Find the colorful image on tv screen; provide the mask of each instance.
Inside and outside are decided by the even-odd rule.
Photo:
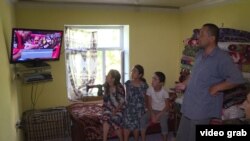
[[[12,62],[23,62],[33,60],[55,60],[59,59],[63,32],[61,31],[38,30],[20,29],[14,29],[12,35],[12,52],[11,56]]]

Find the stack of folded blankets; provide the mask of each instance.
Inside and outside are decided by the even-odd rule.
[[[229,53],[229,54],[232,58],[235,64],[242,72],[244,76],[247,80],[250,80],[248,76],[250,75],[250,32],[235,29],[227,28],[221,28],[220,31],[220,36],[219,40],[218,45],[221,49]],[[239,107],[242,102],[246,99],[246,94],[248,93],[249,89],[249,82],[246,83],[235,88],[224,92],[223,113],[222,119],[226,120],[229,119],[239,118],[243,116],[244,115],[242,111]]]
[[[227,51],[233,59],[234,63],[238,65],[239,69],[243,72],[248,73],[250,73],[250,32],[240,30],[225,28],[221,28],[220,31],[220,38],[218,44],[219,47],[223,50]]]
[[[218,44],[219,48],[229,53],[233,60],[235,64],[242,72],[244,77],[248,80],[250,80],[250,32],[235,29],[229,28],[220,28],[220,36]],[[223,113],[222,119],[229,119],[238,118],[243,116],[243,114],[239,107],[240,104],[245,100],[247,92],[249,91],[250,85],[248,81],[246,84],[243,84],[233,89],[224,92]],[[179,82],[183,82],[187,77],[190,73],[195,60],[196,53],[199,51],[198,40],[199,29],[194,29],[192,37],[185,40],[184,42],[185,48],[184,48],[181,60],[181,70],[179,80]]]
[[[244,112],[243,111],[240,107],[240,106],[242,103],[246,98],[247,93],[249,89],[249,85],[250,84],[246,83],[235,88],[228,90],[224,91],[223,112],[222,110],[222,119],[225,120],[238,118],[242,118],[244,116]]]
[[[194,28],[192,37],[185,40],[184,42],[184,46],[185,46],[182,54],[181,63],[181,69],[180,73],[179,82],[183,82],[190,73],[193,65],[194,65],[195,58],[196,54],[199,50],[198,43],[198,39],[199,29],[195,29]]]

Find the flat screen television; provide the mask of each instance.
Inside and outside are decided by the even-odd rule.
[[[11,46],[10,59],[10,63],[24,63],[28,64],[35,66],[40,65],[46,61],[55,61],[60,59],[60,54],[62,46],[63,32],[62,30],[54,30],[36,29],[14,28],[12,30],[12,39]]]

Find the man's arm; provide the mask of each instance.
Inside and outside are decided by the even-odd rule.
[[[221,60],[217,60],[219,61],[219,65],[218,70],[220,77],[224,79],[225,80],[217,84],[215,84],[209,88],[209,91],[211,95],[214,95],[218,94],[219,91],[223,91],[226,90],[231,89],[241,84],[245,83],[245,79],[243,77],[242,73],[238,67],[234,64],[232,59],[227,53]]]
[[[239,85],[240,84],[236,84],[226,81],[222,82],[218,84],[214,85],[213,86],[209,88],[209,93],[212,95],[217,95],[219,91],[223,91],[226,90],[231,89]]]

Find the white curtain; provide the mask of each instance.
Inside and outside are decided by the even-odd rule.
[[[87,31],[83,29],[74,27],[66,27],[65,38],[65,45],[66,65],[67,87],[68,94],[68,98],[71,100],[78,100],[82,99],[87,96],[91,96],[91,95],[87,93],[86,88],[87,85],[93,85],[95,81],[97,68],[97,49],[96,51],[97,43],[97,32],[93,32]]]

